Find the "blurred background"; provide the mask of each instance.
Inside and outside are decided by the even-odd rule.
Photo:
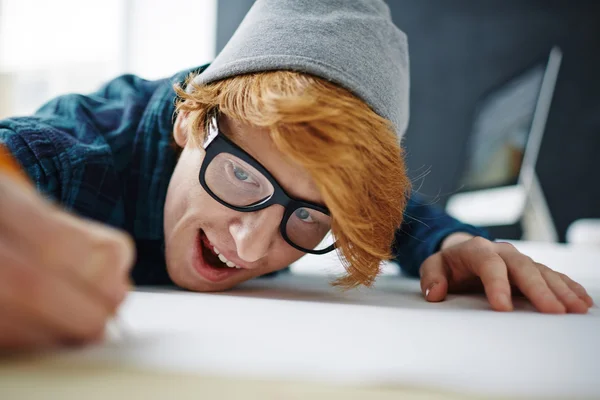
[[[586,221],[583,236],[597,238],[598,231],[585,230],[596,225],[600,212],[600,1],[589,0],[388,0],[394,22],[408,34],[411,60],[411,120],[404,142],[409,170],[415,189],[429,202],[445,207],[453,214],[487,227],[499,238],[562,241],[575,237],[571,229],[576,221]],[[180,70],[209,62],[226,43],[254,0],[237,0],[0,0],[0,117],[29,114],[49,98],[65,92],[89,92],[116,75],[130,71],[150,80],[171,75]],[[548,94],[541,89],[548,75],[548,62],[552,47],[560,50],[559,64]],[[535,172],[535,189],[523,184],[522,162],[528,150],[536,155],[531,163]],[[491,144],[489,127],[503,126],[502,152],[482,151]],[[543,133],[540,144],[530,151],[532,126]],[[474,168],[476,158],[488,161],[487,170]],[[539,116],[542,102],[548,102],[548,116]],[[473,203],[470,194],[493,193]],[[535,118],[543,121],[542,127],[533,123]],[[505,190],[517,187],[519,195]],[[533,203],[529,197],[533,189],[536,193]]]
[[[156,79],[169,76],[181,70],[208,62],[215,56],[217,0],[0,0],[0,107],[0,118],[31,113],[44,102],[52,97],[69,92],[88,92],[94,90],[104,82],[126,72],[140,75],[148,79]]]

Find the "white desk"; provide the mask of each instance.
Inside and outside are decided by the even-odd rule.
[[[125,391],[133,398],[247,398],[353,398],[386,399],[399,397],[421,399],[478,398],[600,398],[600,310],[594,306],[587,315],[539,315],[524,299],[516,299],[516,311],[512,313],[493,313],[482,296],[451,296],[443,303],[431,304],[422,300],[417,281],[390,276],[382,277],[374,289],[362,289],[343,293],[327,285],[327,278],[315,273],[314,257],[292,268],[296,274],[249,282],[230,292],[217,294],[177,292],[141,291],[132,293],[121,310],[126,337],[112,339],[103,345],[75,351],[55,353],[42,358],[7,360],[0,364],[0,398],[66,398],[70,395],[89,398],[123,397]],[[600,302],[600,250],[570,250],[564,246],[524,243],[515,243],[526,253],[554,268],[568,273],[586,287],[596,302]],[[335,261],[320,260],[329,272],[339,267]]]

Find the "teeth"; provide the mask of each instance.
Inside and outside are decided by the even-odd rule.
[[[213,249],[218,256],[218,257],[227,267],[232,268],[240,269],[241,267],[238,266],[234,263],[230,261],[224,256],[214,247],[213,248]]]

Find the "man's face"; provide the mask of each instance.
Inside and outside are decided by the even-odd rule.
[[[206,152],[187,136],[187,115],[179,114],[175,123],[174,136],[177,143],[183,150],[170,182],[164,212],[164,223],[167,267],[169,275],[177,285],[194,291],[217,291],[229,289],[239,283],[258,276],[285,268],[305,254],[287,243],[278,231],[285,210],[278,204],[253,212],[237,212],[215,201],[200,185],[198,175]],[[289,161],[275,146],[266,129],[243,124],[222,115],[219,119],[220,130],[262,164],[291,196],[311,202],[323,204],[321,196],[308,172],[300,166]],[[218,260],[218,252],[229,261],[230,267]]]

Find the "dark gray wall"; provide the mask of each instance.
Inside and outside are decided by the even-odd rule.
[[[600,84],[600,2],[565,0],[389,0],[394,22],[408,35],[411,59],[411,119],[405,142],[409,171],[420,193],[439,199],[440,206],[457,187],[464,164],[465,143],[470,131],[475,104],[485,92],[545,54],[555,44],[561,46],[564,57],[538,165],[538,172],[562,240],[569,222],[581,217],[600,217]],[[253,2],[249,0],[219,1],[217,43],[218,50],[223,47]],[[430,171],[425,179],[416,179],[426,171]]]

